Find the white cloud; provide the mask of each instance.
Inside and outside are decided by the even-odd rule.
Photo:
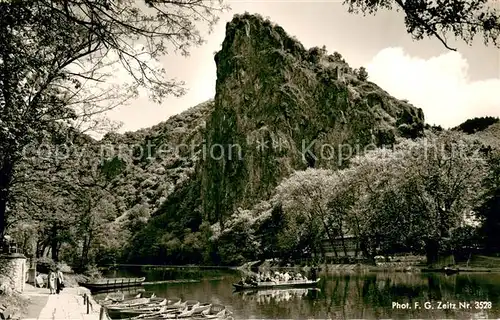
[[[423,109],[425,115],[426,123],[441,125],[446,128],[455,126],[470,118],[482,116],[500,116],[500,78],[495,78],[478,81],[470,81],[468,74],[468,63],[460,53],[451,51],[441,55],[427,59],[409,56],[402,48],[387,48],[380,51],[366,67],[371,81],[376,83],[396,98],[409,100],[412,104]]]

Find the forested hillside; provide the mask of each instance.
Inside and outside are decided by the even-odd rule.
[[[463,244],[473,242],[475,246],[494,250],[491,239],[497,228],[484,229],[483,220],[497,221],[493,213],[498,207],[498,124],[466,123],[457,130],[424,129],[424,116],[422,110],[404,101],[396,99],[372,82],[364,69],[353,70],[339,53],[328,54],[325,48],[305,48],[280,27],[257,15],[237,15],[226,27],[226,37],[214,60],[218,68],[215,100],[200,104],[151,128],[124,134],[108,134],[100,142],[61,128],[61,136],[44,141],[54,150],[63,145],[72,145],[71,153],[63,157],[26,157],[23,169],[15,173],[20,180],[26,175],[40,176],[18,185],[11,210],[24,211],[11,231],[27,251],[35,243],[37,256],[51,255],[83,268],[89,265],[125,261],[148,263],[197,263],[236,265],[249,260],[278,257],[284,260],[325,255],[323,244],[353,235],[358,239],[356,251],[368,258],[380,254],[406,252],[426,254],[431,263],[441,254],[463,254]]]

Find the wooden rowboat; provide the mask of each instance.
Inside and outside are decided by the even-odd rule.
[[[147,312],[133,317],[127,318],[120,317],[123,320],[155,320],[178,319],[184,319],[197,320],[210,319],[214,320],[219,319],[231,319],[230,317],[232,313],[227,310],[225,306],[221,305],[206,303],[200,303],[194,300],[189,300],[187,301],[174,303],[172,306],[176,304],[177,309],[168,309],[168,306],[163,306],[162,310],[155,312]],[[167,299],[171,303],[177,299]],[[110,317],[106,318],[103,320],[111,320]]]
[[[233,284],[235,290],[250,290],[261,289],[282,288],[305,287],[314,287],[318,285],[320,279],[319,277],[316,281],[308,280],[293,280],[278,282],[271,281],[267,282],[258,282],[254,285],[250,284],[243,284],[237,283]]]
[[[106,290],[114,288],[120,288],[136,286],[141,286],[146,278],[142,277],[140,278],[110,278],[98,279],[91,281],[83,283],[79,283],[79,285],[86,287],[91,290],[95,291],[102,290]]]
[[[139,306],[132,308],[109,308],[107,309],[109,317],[113,319],[119,319],[135,317],[141,315],[151,314],[158,313],[162,313],[167,311],[166,302],[166,298],[163,303],[155,304],[150,304]]]
[[[224,305],[216,304],[212,304],[209,309],[206,310],[202,312],[202,318],[209,319],[215,319],[224,317],[226,314],[226,308]]]
[[[182,318],[191,317],[196,309],[200,304],[198,301],[194,300],[187,300],[185,303],[185,307],[180,312],[176,314],[176,313],[169,314],[168,318],[172,316],[174,316],[174,318]]]
[[[137,306],[147,304],[151,302],[151,298],[135,298],[133,299],[125,300],[121,302],[115,303],[107,306],[107,307],[124,308],[128,308]]]
[[[211,306],[211,303],[200,303],[195,307],[193,309],[192,315],[198,315],[205,311],[209,310]]]
[[[107,294],[107,295],[104,300],[104,301],[113,303],[120,302],[125,300],[125,296],[123,292],[114,292]],[[137,298],[139,298],[138,296]]]

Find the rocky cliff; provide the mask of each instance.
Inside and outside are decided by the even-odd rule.
[[[364,80],[344,61],[339,53],[327,54],[325,49],[317,48],[306,49],[281,28],[258,16],[245,14],[234,18],[226,27],[226,36],[221,49],[215,56],[217,67],[216,95],[214,100],[204,103],[152,128],[122,135],[109,135],[102,141],[117,144],[138,145],[149,153],[141,155],[134,154],[122,156],[126,164],[121,174],[117,177],[114,191],[121,216],[117,221],[150,221],[143,227],[133,227],[132,240],[126,253],[132,261],[156,262],[159,256],[180,263],[207,261],[218,264],[219,258],[202,256],[208,252],[217,254],[217,248],[207,249],[214,231],[213,224],[219,222],[221,227],[240,208],[244,209],[269,198],[277,184],[294,171],[309,167],[337,168],[349,165],[349,157],[361,152],[367,146],[391,145],[400,137],[414,138],[423,134],[424,120],[422,110],[392,97],[374,83]]]
[[[257,200],[268,197],[279,181],[293,171],[313,167],[324,167],[335,168],[349,164],[347,158],[371,143],[377,146],[393,144],[397,136],[415,138],[423,133],[424,118],[422,110],[394,98],[373,83],[359,80],[338,53],[329,55],[321,48],[305,49],[301,43],[291,37],[280,27],[257,15],[237,15],[226,25],[226,35],[221,49],[216,55],[217,75],[215,107],[208,120],[205,135],[208,153],[199,164],[198,175],[201,185],[201,196],[204,214],[213,222],[222,221],[237,208],[249,206]]]

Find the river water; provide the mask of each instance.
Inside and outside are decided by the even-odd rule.
[[[492,273],[479,273],[457,274],[449,276],[442,274],[396,273],[356,273],[330,274],[320,273],[321,281],[316,290],[306,289],[273,290],[238,292],[233,292],[232,284],[241,278],[239,271],[229,270],[170,269],[156,270],[144,270],[144,267],[125,270],[113,271],[105,275],[110,277],[127,276],[146,276],[147,281],[174,280],[184,279],[191,282],[154,284],[132,289],[127,293],[131,295],[141,290],[154,291],[158,297],[177,297],[186,300],[194,299],[199,301],[224,304],[233,312],[235,319],[381,319],[386,318],[401,319],[500,319],[500,274]]]

